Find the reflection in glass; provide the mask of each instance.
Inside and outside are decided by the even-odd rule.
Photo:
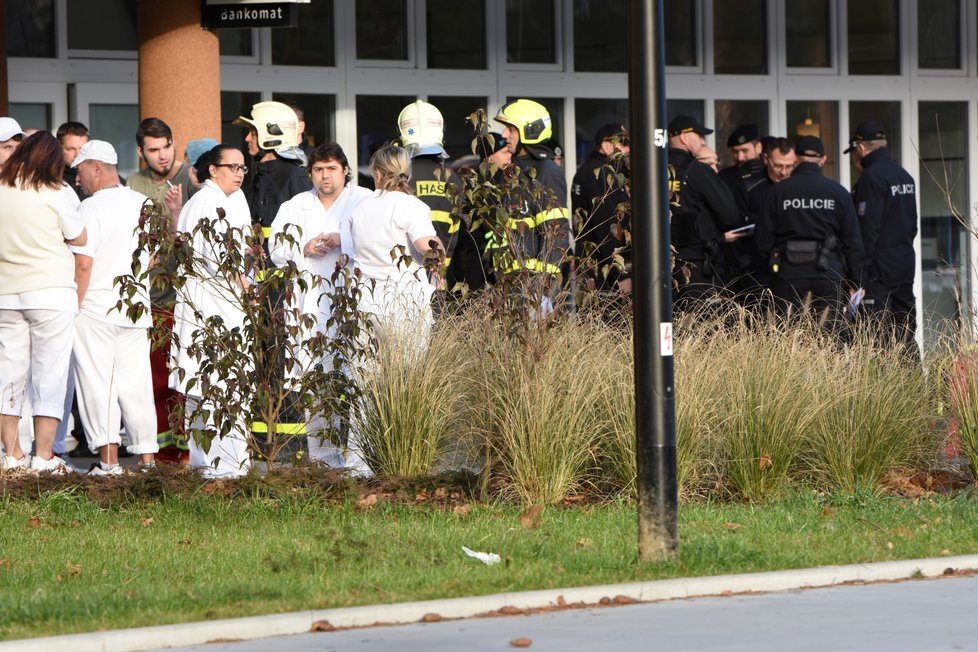
[[[719,157],[719,168],[727,167],[733,164],[731,157],[730,150],[726,147],[727,139],[734,130],[741,125],[750,123],[756,125],[761,136],[769,135],[769,103],[764,100],[717,100],[715,104],[715,140]]]
[[[292,93],[273,93],[273,100],[285,103],[301,111],[300,119],[305,122],[305,130],[303,138],[304,146],[311,148],[333,141],[335,130],[335,96],[329,95]]]
[[[831,51],[830,9],[828,0],[793,0],[785,5],[786,48],[785,61],[787,67],[827,68],[832,66]]]
[[[429,96],[427,100],[441,111],[444,121],[444,137],[443,144],[446,151],[453,160],[472,154],[471,143],[474,137],[474,131],[472,125],[467,118],[479,108],[486,109],[487,105],[487,97]],[[496,128],[490,125],[490,129]]]
[[[557,59],[556,12],[553,0],[506,0],[506,27],[507,61],[511,63],[555,63]]]
[[[356,114],[358,161],[360,172],[365,173],[371,156],[376,149],[398,137],[397,118],[403,108],[418,98],[414,96],[391,96],[357,95],[356,100]]]
[[[135,51],[139,48],[136,33],[136,0],[89,0],[83,2],[67,1],[68,48],[74,50]]]
[[[575,0],[573,21],[574,27],[574,67],[576,71],[599,72],[627,72],[627,3],[623,0],[612,1],[604,0]]]
[[[961,33],[959,28],[961,21],[961,6],[959,0],[918,0],[917,8],[918,14],[918,67],[924,69],[959,69],[961,65]]]
[[[582,164],[594,148],[594,137],[598,129],[606,124],[623,124],[628,126],[628,104],[627,99],[587,99],[581,98],[575,100],[575,146],[578,165]]]
[[[900,103],[896,101],[850,101],[849,106],[849,117],[850,131],[854,131],[861,122],[872,119],[882,123],[887,135],[887,146],[894,160],[903,164],[901,157],[900,108]],[[851,183],[854,185],[860,173],[850,164]],[[848,141],[851,134],[843,136]]]
[[[664,4],[665,57],[667,66],[683,66],[688,67],[697,65],[696,13],[694,0],[672,0]]]
[[[315,2],[298,4],[298,25],[294,28],[281,28],[271,29],[272,41],[272,64],[277,65],[318,66],[335,67],[334,13],[332,0],[318,0]]]
[[[54,131],[54,125],[52,125],[52,105],[45,103],[23,103],[11,102],[9,105],[9,116],[15,119],[24,131],[33,128],[37,129]]]
[[[408,60],[408,33],[409,21],[406,0],[356,0],[356,48],[357,58],[363,60],[380,60],[401,61]]]
[[[971,240],[954,216],[954,211],[963,216],[970,217],[967,176],[968,140],[967,102],[919,102],[919,149],[921,170],[918,182],[918,197],[920,205],[924,343],[938,342],[940,336],[954,333],[956,320],[969,311],[969,305],[958,305],[957,296],[967,304],[970,293],[967,270]]]
[[[859,0],[859,2],[849,2],[847,11],[849,75],[900,75],[899,50],[899,0]]]
[[[254,92],[221,91],[221,118],[222,132],[219,137],[220,142],[235,145],[247,156],[247,147],[245,143],[246,129],[238,125],[232,124],[234,120],[240,116],[249,116],[253,105],[261,101],[260,93]],[[254,166],[250,167],[253,175]]]
[[[219,42],[219,51],[221,56],[252,56],[253,50],[253,29],[221,29],[217,31]]]
[[[838,143],[840,139],[838,128],[838,103],[826,101],[787,101],[786,106],[788,138],[793,142],[803,135],[813,135],[818,137],[823,141],[827,158],[822,170],[823,176],[839,181],[839,154]]]
[[[35,57],[52,58],[56,56],[56,34],[54,16],[54,0],[6,0],[6,42],[7,48],[6,55],[10,57]]]
[[[765,0],[740,0],[736,2],[714,2],[714,71],[718,74],[767,74],[767,13]]]
[[[119,104],[89,104],[89,122],[88,126],[91,134],[97,134],[98,138],[109,142],[113,145],[118,155],[118,168],[120,176],[127,177],[137,172],[139,168],[136,150],[135,131],[134,126],[139,124],[139,113],[137,105]]]
[[[485,70],[487,66],[486,25],[485,0],[428,0],[426,12],[427,20],[427,54],[428,68]]]

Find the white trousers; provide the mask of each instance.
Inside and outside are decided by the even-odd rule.
[[[211,407],[206,404],[200,396],[186,395],[186,413],[188,417],[189,451],[189,466],[198,469],[205,477],[214,479],[240,477],[248,473],[251,464],[246,431],[247,425],[243,415],[235,422],[233,431],[226,436],[213,438],[207,450],[194,434],[195,430],[199,431],[213,428],[213,420],[195,414],[202,406],[205,410],[212,411]]]
[[[63,419],[64,406],[74,330],[75,313],[55,310],[0,310],[0,414],[21,417],[25,393],[30,398],[32,415]]]
[[[124,424],[131,444],[127,449],[134,454],[155,454],[159,450],[156,431],[157,421],[150,363],[150,345],[145,328],[126,327],[103,322],[81,313],[75,321],[75,371],[80,415],[90,449],[95,450],[109,444],[121,444],[120,423]]]

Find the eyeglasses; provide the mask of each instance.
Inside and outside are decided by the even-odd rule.
[[[234,173],[240,172],[247,175],[248,170],[247,166],[235,163],[220,163],[218,164],[213,164],[217,167],[227,167]]]

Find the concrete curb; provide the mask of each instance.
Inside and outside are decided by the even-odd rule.
[[[475,617],[506,607],[521,609],[546,608],[575,604],[598,605],[622,596],[630,601],[645,602],[742,593],[770,592],[830,586],[851,582],[870,582],[941,576],[947,571],[978,570],[978,554],[942,558],[910,560],[719,576],[663,580],[622,584],[543,590],[452,599],[297,612],[275,615],[158,626],[5,642],[0,644],[0,651],[43,652],[60,649],[75,652],[134,652],[172,647],[197,645],[220,640],[246,640],[310,632],[314,622],[326,621],[335,628],[363,627],[378,624],[404,624],[417,622],[429,614],[436,614],[443,619]]]

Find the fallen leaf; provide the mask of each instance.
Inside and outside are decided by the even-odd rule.
[[[587,547],[593,544],[593,540],[589,538],[581,538],[576,543],[576,547],[579,549]]]
[[[310,632],[328,632],[335,631],[336,627],[331,624],[328,620],[318,620],[313,623],[310,629]]]
[[[906,528],[901,527],[893,530],[893,532],[896,536],[905,537],[909,537],[913,535],[913,534],[910,530]]]
[[[741,528],[742,526],[741,524],[733,522],[725,522],[727,523],[723,523],[723,527],[730,530],[736,530]]]
[[[457,515],[462,516],[469,514],[471,510],[471,506],[467,504],[462,505],[458,505],[454,507],[452,511]]]
[[[500,615],[512,616],[513,615],[521,615],[525,613],[525,610],[511,605],[505,605],[497,610]]]
[[[40,527],[44,525],[44,522],[40,518],[36,517],[32,517],[27,521],[28,527]]]
[[[65,566],[66,571],[72,576],[76,576],[80,573],[81,569],[81,564],[72,564],[69,560]]]
[[[440,614],[434,613],[427,613],[422,617],[421,622],[439,622],[443,620],[443,618]]]
[[[942,549],[939,554],[942,556],[949,556],[952,554],[950,550],[946,549]]]
[[[759,470],[764,471],[771,467],[773,464],[771,457],[765,454],[760,457],[759,462]]]
[[[598,605],[607,606],[613,603],[610,598],[606,597],[605,597],[600,598]]]
[[[532,644],[532,640],[528,638],[522,637],[510,641],[510,645],[513,647],[522,648],[529,648]]]
[[[154,518],[150,517],[151,518],[145,518],[141,520],[141,524],[143,527],[147,527],[153,523],[154,522]]]
[[[543,504],[538,504],[532,506],[522,513],[519,518],[520,522],[524,529],[535,529],[539,527],[541,518],[545,508]]]
[[[831,507],[825,506],[822,510],[822,516],[828,518],[835,518],[835,511]]]
[[[378,502],[378,498],[376,494],[370,494],[360,499],[357,504],[357,509],[370,509],[374,507]]]
[[[890,541],[887,541],[886,546],[888,550],[892,550],[894,548],[894,544]]]
[[[628,596],[622,595],[618,595],[613,598],[614,603],[620,605],[624,605],[633,604],[637,602],[635,598]]]
[[[567,606],[567,604],[566,600],[563,595],[559,595],[557,598],[556,603],[557,601],[557,606],[562,608]]]
[[[439,487],[434,491],[433,496],[437,499],[443,499],[446,497],[447,493],[446,489],[443,487]]]
[[[11,560],[8,558],[0,558],[0,568],[3,568],[7,570],[10,570],[12,566]]]

